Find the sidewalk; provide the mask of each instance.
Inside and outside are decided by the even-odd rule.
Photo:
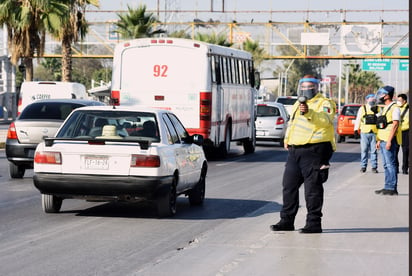
[[[374,175],[369,171],[363,174],[359,172],[359,163],[353,162],[344,165],[343,169],[333,172],[325,186],[325,196],[323,226],[323,234],[301,234],[297,231],[287,232],[271,232],[268,226],[277,222],[279,218],[279,205],[283,200],[277,197],[276,202],[268,204],[249,216],[233,220],[210,231],[181,250],[170,255],[154,264],[149,264],[134,275],[249,275],[302,275],[306,276],[355,275],[409,275],[409,175],[399,174],[398,196],[375,195],[374,190],[383,188],[383,168],[379,168],[380,173]],[[306,211],[302,187],[300,199],[302,205],[297,215],[295,225],[297,229],[304,226]]]

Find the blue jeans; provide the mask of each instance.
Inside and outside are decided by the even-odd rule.
[[[380,144],[380,150],[382,155],[384,171],[385,175],[385,182],[384,189],[391,190],[397,190],[398,177],[397,173],[396,162],[395,157],[396,159],[396,149],[398,145],[397,144],[396,139],[395,137],[392,141],[390,150],[386,150],[386,146],[387,142],[385,141],[381,141]]]
[[[376,139],[376,135],[373,133],[361,133],[360,138],[362,139],[360,140],[361,146],[361,166],[362,168],[366,168],[368,163],[368,156],[370,152],[370,155],[371,167],[373,168],[377,168],[378,164],[377,163],[377,158]]]

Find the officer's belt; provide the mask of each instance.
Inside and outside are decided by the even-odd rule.
[[[294,149],[303,148],[309,148],[313,146],[322,145],[322,144],[331,143],[329,142],[322,142],[318,143],[309,143],[302,145],[287,145]]]

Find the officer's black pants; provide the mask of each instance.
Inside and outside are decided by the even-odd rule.
[[[288,156],[283,177],[283,205],[280,216],[283,223],[294,224],[295,217],[297,213],[299,205],[299,188],[304,182],[304,191],[307,210],[306,226],[311,227],[315,227],[320,226],[321,222],[323,201],[324,192],[323,185],[325,178],[320,171],[321,165],[329,164],[329,160],[333,153],[331,145],[328,141],[327,143],[310,144],[302,146],[292,147],[288,148]]]

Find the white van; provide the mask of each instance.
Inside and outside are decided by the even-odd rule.
[[[42,99],[70,98],[75,99],[87,99],[89,98],[84,85],[79,83],[71,82],[47,81],[34,81],[32,82],[23,82],[22,84],[18,101],[18,116],[25,106],[26,106],[34,101]]]

